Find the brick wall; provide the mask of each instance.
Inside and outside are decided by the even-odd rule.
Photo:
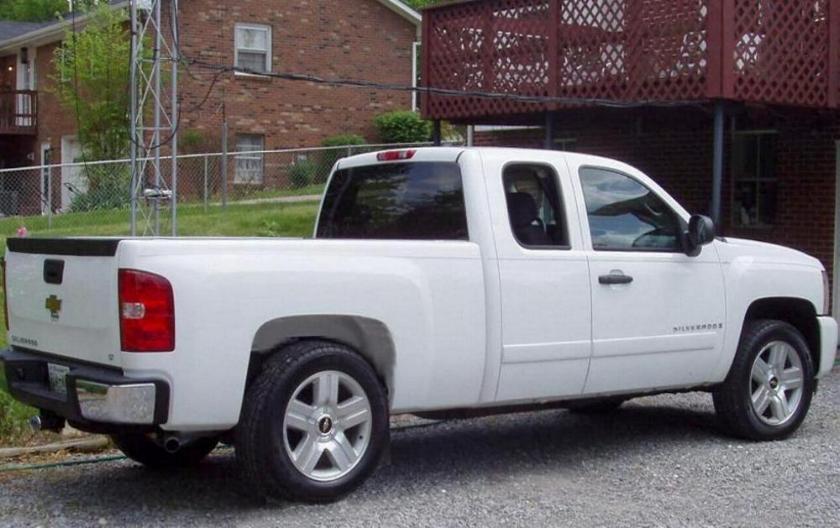
[[[193,0],[181,13],[181,44],[184,57],[229,66],[234,64],[234,27],[237,22],[270,25],[272,29],[272,68],[274,72],[295,72],[327,77],[373,80],[410,85],[412,44],[416,39],[416,27],[375,0],[357,0],[338,2],[327,0],[307,0],[296,2],[273,0],[247,0],[231,3],[220,0]],[[202,147],[219,152],[223,102],[229,125],[230,149],[234,149],[236,133],[264,134],[266,149],[317,145],[327,136],[348,132],[361,134],[372,140],[376,139],[371,119],[381,112],[410,108],[411,98],[407,93],[332,87],[225,73],[212,82],[216,76],[204,68],[181,68],[179,87],[182,113],[179,131],[197,131],[202,137]],[[39,92],[39,133],[31,145],[40,163],[40,144],[48,141],[54,147],[53,160],[61,160],[61,136],[76,134],[73,114],[62,107],[51,90],[55,73],[52,60],[57,43],[38,47],[36,57],[37,88]],[[15,56],[0,57],[0,86],[7,79],[14,88],[14,72],[6,72],[7,61],[13,67]]]
[[[834,218],[836,163],[836,141],[840,140],[840,117],[790,111],[771,114],[740,111],[733,119],[738,130],[771,129],[778,131],[776,143],[777,213],[775,226],[767,228],[735,228],[732,221],[732,184],[729,160],[732,144],[730,120],[725,136],[725,163],[722,202],[723,234],[777,243],[804,251],[820,259],[830,272],[833,266],[834,250]],[[633,165],[652,177],[691,212],[707,213],[710,209],[712,186],[712,115],[700,109],[646,110],[637,111],[617,110],[568,111],[560,115],[556,135],[558,139],[576,139],[573,150],[618,159]],[[543,148],[544,133],[541,128],[476,134],[476,144]]]
[[[72,136],[76,134],[76,128],[75,114],[69,111],[60,104],[58,97],[55,93],[56,73],[52,63],[55,51],[59,44],[55,43],[39,47],[36,56],[36,69],[38,97],[38,135],[35,143],[36,153],[36,163],[41,164],[41,145],[48,142],[52,150],[52,163],[62,163],[61,140],[63,136]]]
[[[411,83],[411,52],[416,33],[413,25],[374,0],[281,2],[269,0],[248,0],[232,3],[219,0],[194,0],[183,14],[181,22],[183,55],[203,61],[228,65],[234,63],[234,24],[239,23],[269,24],[272,29],[272,71],[304,73],[327,77],[366,79],[403,84]],[[213,75],[196,67],[182,74],[182,130],[197,130],[206,138],[218,141],[224,100],[229,126],[230,147],[234,147],[236,133],[264,134],[266,149],[317,145],[327,136],[346,132],[359,133],[373,140],[375,135],[371,122],[374,116],[382,112],[410,108],[410,95],[403,93],[320,86],[305,83],[265,79],[225,73],[213,87],[200,111],[193,110],[209,92]]]

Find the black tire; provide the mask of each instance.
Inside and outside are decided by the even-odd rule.
[[[286,499],[310,502],[328,502],[338,499],[354,490],[364,482],[376,468],[387,450],[389,439],[389,418],[386,391],[373,368],[358,354],[346,346],[326,341],[308,340],[295,343],[278,352],[264,364],[261,372],[246,391],[239,424],[236,431],[236,459],[249,492],[260,498]],[[351,377],[363,390],[370,406],[370,431],[366,448],[350,471],[337,479],[324,482],[313,479],[297,469],[286,449],[284,417],[286,409],[297,388],[312,376],[325,371],[338,371]]]
[[[604,399],[592,400],[578,403],[572,402],[567,406],[567,410],[571,413],[575,414],[594,415],[611,413],[617,411],[626,400],[623,398],[602,398]]]
[[[123,434],[110,436],[117,448],[129,458],[147,467],[154,469],[183,468],[196,466],[211,453],[218,443],[218,438],[200,438],[184,446],[174,453],[170,453],[145,434]]]
[[[713,401],[719,420],[726,431],[736,437],[758,441],[769,441],[782,439],[790,435],[798,429],[807,414],[815,387],[813,360],[807,342],[798,330],[786,322],[775,320],[756,320],[746,322],[730,372],[724,382],[713,391]],[[752,403],[752,368],[756,358],[766,346],[775,341],[781,341],[793,348],[801,363],[803,379],[801,397],[796,409],[787,420],[779,424],[769,424],[760,418]]]

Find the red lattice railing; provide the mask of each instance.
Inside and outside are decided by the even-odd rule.
[[[439,6],[424,12],[423,84],[435,88],[525,95],[632,102],[699,101],[718,98],[789,105],[836,108],[840,99],[840,0],[484,0]],[[555,110],[560,105],[474,97],[427,95],[422,106],[426,117],[463,120]]]

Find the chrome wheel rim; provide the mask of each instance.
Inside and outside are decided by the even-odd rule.
[[[797,352],[790,344],[780,341],[775,341],[766,345],[757,356],[752,367],[750,385],[751,402],[754,411],[760,420],[767,425],[776,426],[782,425],[791,419],[798,409],[802,399],[804,384],[804,374],[801,361]]]
[[[296,469],[308,478],[322,482],[338,480],[353,470],[363,457],[369,445],[372,422],[372,415],[369,401],[362,387],[350,375],[337,371],[321,371],[309,377],[296,388],[284,412],[283,431],[285,449]]]

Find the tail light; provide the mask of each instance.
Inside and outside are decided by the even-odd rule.
[[[121,349],[127,352],[169,352],[175,349],[175,325],[173,292],[170,282],[162,276],[136,270],[120,269],[119,274],[119,293]]]
[[[389,151],[381,152],[377,154],[377,161],[395,161],[408,160],[413,158],[417,150],[396,150],[394,151]]]
[[[6,278],[7,268],[7,263],[5,258],[0,257],[0,266],[2,266],[2,278],[3,298],[4,302],[3,306],[4,314],[4,320],[5,326],[7,333],[9,330],[9,318],[8,299],[7,282]]]

